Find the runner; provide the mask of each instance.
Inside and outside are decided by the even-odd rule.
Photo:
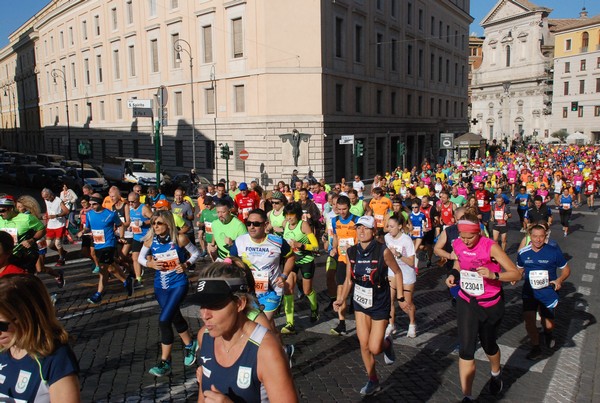
[[[67,217],[69,214],[69,210],[64,204],[61,199],[56,197],[50,189],[44,188],[41,192],[41,197],[45,200],[46,208],[46,214],[48,221],[46,227],[46,239],[48,248],[56,250],[60,254],[55,266],[64,266],[66,256],[66,252],[63,248],[62,244],[62,240],[65,234]]]
[[[569,227],[569,222],[571,217],[572,211],[574,205],[574,201],[573,197],[569,193],[569,189],[565,187],[562,192],[559,196],[559,203],[557,204],[559,207],[560,222],[561,222],[563,232],[565,237],[567,236]]]
[[[385,220],[389,213],[392,209],[392,203],[390,199],[384,196],[384,192],[382,188],[378,187],[371,190],[373,197],[369,203],[369,208],[371,211],[375,220],[376,226],[379,233],[378,235],[383,235],[383,230],[385,227]]]
[[[200,256],[202,259],[208,255],[207,249],[207,245],[213,242],[213,234],[212,225],[214,221],[218,220],[218,216],[215,207],[212,196],[204,196],[204,206],[199,215],[198,223],[198,237],[201,251]]]
[[[213,261],[221,261],[229,255],[229,250],[237,237],[247,232],[245,225],[236,217],[232,215],[230,208],[231,207],[225,199],[216,203],[216,209],[218,220],[212,221],[213,241],[206,246]]]
[[[92,237],[92,233],[85,233],[81,238],[81,252],[82,256],[92,260],[92,273],[97,275],[100,271],[100,267],[98,259],[94,251]],[[84,195],[80,198],[80,202],[81,208],[79,212],[80,222],[78,230],[82,231],[85,227],[87,219],[87,213],[92,209],[90,205],[90,195]]]
[[[517,211],[519,216],[521,227],[520,232],[523,233],[527,232],[527,224],[525,218],[526,213],[530,206],[530,200],[531,200],[530,196],[526,191],[526,186],[520,186],[519,192],[515,197],[515,204],[517,204]]]
[[[243,182],[239,186],[240,192],[235,198],[235,205],[237,208],[238,214],[238,218],[240,221],[244,221],[248,218],[248,214],[251,210],[259,208],[260,204],[260,198],[256,192],[248,189],[247,183]]]
[[[268,214],[267,227],[267,232],[272,233],[279,236],[283,236],[285,216],[284,211],[284,207],[287,203],[286,197],[279,191],[273,191],[271,197],[271,204],[273,208]]]
[[[508,221],[512,216],[509,206],[505,202],[502,194],[495,195],[495,202],[492,208],[491,221],[493,228],[493,240],[496,242],[500,241],[500,244],[503,251],[506,251],[507,243]]]
[[[589,177],[585,180],[584,187],[584,191],[586,198],[588,207],[591,212],[594,207],[594,197],[598,190],[598,184],[596,178],[592,176],[587,176]]]
[[[140,199],[139,194],[135,192],[131,192],[128,196],[128,198],[130,225],[129,229],[133,236],[132,249],[132,254],[131,258],[135,275],[135,281],[134,288],[143,288],[143,274],[142,267],[138,261],[139,255],[143,245],[143,239],[150,228],[152,214],[152,210],[146,204],[140,203]]]

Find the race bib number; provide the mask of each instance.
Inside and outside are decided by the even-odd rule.
[[[265,271],[253,270],[252,273],[255,283],[255,291],[257,295],[263,294],[269,291],[269,272]]]
[[[205,233],[208,234],[212,234],[212,222],[205,222]]]
[[[483,207],[484,205],[484,200],[481,199],[477,201],[478,205],[478,207]]]
[[[372,307],[373,303],[373,289],[371,288],[363,287],[355,283],[354,295],[353,300],[357,303],[362,307],[366,309]]]
[[[504,219],[504,211],[496,211],[495,210],[494,215],[495,220],[499,220],[499,221]]]
[[[154,256],[157,261],[163,263],[163,270],[172,270],[181,263],[180,262],[179,257],[176,250],[170,250],[165,252],[155,254]]]
[[[377,214],[375,215],[374,216],[375,222],[376,222],[378,227],[381,226],[383,226],[384,215],[381,215]]]
[[[106,242],[105,237],[104,230],[92,230],[92,236],[94,244],[103,244]]]
[[[134,223],[132,223],[130,227],[132,233],[135,234],[140,234],[142,233],[142,229],[141,226]]]
[[[582,185],[582,181],[581,180],[577,180],[576,182],[575,180],[575,186],[580,186]]]
[[[124,238],[128,239],[132,239],[134,234],[133,231],[124,231]]]
[[[533,289],[541,289],[549,286],[549,280],[548,271],[542,270],[534,270],[529,273],[529,280],[530,284]]]
[[[339,248],[340,252],[342,255],[346,255],[347,251],[348,248],[354,245],[354,238],[341,238],[339,241]]]
[[[18,241],[18,235],[17,228],[3,228],[2,230],[10,234],[13,239],[14,244],[17,245]]]
[[[243,208],[242,211],[242,216],[245,221],[248,218],[249,214],[249,212],[253,209],[251,208]]]
[[[413,227],[411,234],[414,237],[421,237],[422,235],[422,228],[420,227]]]
[[[484,294],[484,280],[477,272],[467,271],[465,270],[460,272],[460,286],[463,291],[472,296],[480,296]]]
[[[523,207],[527,206],[527,199],[520,199],[519,204],[519,205]]]
[[[512,177],[510,177],[509,180],[509,184],[515,184],[516,180],[516,178]]]
[[[591,184],[587,186],[588,193],[589,192],[593,192],[594,190],[594,185]]]
[[[566,210],[570,209],[571,208],[571,204],[569,203],[563,203],[562,206],[563,209]]]

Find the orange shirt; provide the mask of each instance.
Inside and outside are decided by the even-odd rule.
[[[348,263],[346,251],[349,247],[357,243],[357,233],[355,223],[359,218],[351,213],[350,216],[345,220],[338,216],[332,220],[332,225],[334,233],[337,237],[338,245],[338,261],[341,262]]]
[[[376,225],[379,229],[384,227],[384,219],[387,214],[392,208],[392,203],[390,199],[386,197],[382,197],[379,199],[372,199],[369,204],[370,209],[372,210]]]

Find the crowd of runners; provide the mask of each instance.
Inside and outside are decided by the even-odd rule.
[[[290,179],[262,189],[258,183],[221,183],[199,188],[193,199],[180,187],[171,196],[137,185],[125,196],[117,187],[111,187],[106,198],[84,185],[82,196],[65,187],[58,195],[47,189],[41,189],[42,206],[31,196],[0,195],[0,250],[13,252],[9,259],[0,261],[0,276],[22,272],[53,277],[61,289],[67,282],[65,242],[81,243],[81,255],[90,259],[90,271],[98,276],[98,288],[86,301],[93,306],[101,304],[110,278],[123,283],[123,292],[131,297],[153,275],[153,287],[161,312],[159,318],[161,357],[149,373],[160,378],[172,372],[171,352],[176,329],[184,347],[184,365],[190,367],[199,362],[200,401],[214,399],[222,391],[230,397],[243,395],[245,400],[260,400],[261,396],[294,396],[290,369],[295,346],[286,342],[286,335],[297,333],[295,307],[299,297],[309,300],[311,324],[319,322],[322,311],[335,311],[339,320],[329,333],[336,337],[347,333],[346,318],[353,315],[368,380],[359,393],[370,396],[381,389],[375,366],[375,356],[383,352],[386,365],[395,362],[393,339],[402,336],[419,337],[414,294],[419,272],[442,266],[457,315],[460,380],[465,403],[473,400],[471,388],[475,374],[474,354],[479,341],[490,362],[490,392],[496,396],[503,388],[497,332],[504,313],[503,284],[522,281],[523,318],[531,346],[527,359],[537,360],[555,346],[553,329],[559,289],[571,271],[550,231],[554,217],[560,217],[560,236],[569,236],[572,210],[593,208],[600,181],[600,146],[534,146],[517,153],[496,149],[484,158],[438,164],[424,161],[420,167],[397,168],[376,176],[368,187],[359,176],[332,184],[316,179],[311,171],[301,179],[295,170]],[[191,290],[205,326],[196,336],[179,310],[190,289],[190,272],[200,278]],[[263,344],[273,358],[267,371],[258,364]],[[506,252],[509,243],[519,243],[517,259],[510,259]],[[328,305],[319,306],[316,290],[326,288]],[[409,325],[405,330],[396,325],[399,312],[407,314]],[[48,248],[58,252],[58,260],[51,266],[45,259]],[[316,270],[326,270],[326,284],[314,284]],[[285,315],[285,324],[279,328],[274,324],[276,315]],[[542,334],[538,333],[537,320],[541,320]]]

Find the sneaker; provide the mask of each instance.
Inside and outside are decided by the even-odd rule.
[[[102,294],[99,292],[95,292],[91,297],[86,300],[91,304],[97,305],[101,303],[102,298]]]
[[[196,361],[196,353],[198,349],[198,344],[197,340],[194,340],[191,347],[184,347],[184,364],[187,368],[188,367],[192,366]]]
[[[347,334],[346,327],[345,323],[341,323],[341,322],[334,328],[330,329],[330,334],[338,336],[345,335]]]
[[[64,271],[62,270],[58,270],[59,276],[58,275],[55,279],[59,288],[63,288],[65,284]]]
[[[501,374],[497,375],[499,376],[494,376],[492,375],[489,382],[489,391],[492,395],[496,395],[500,393],[502,391],[503,387],[503,382],[501,376]]]
[[[288,323],[281,329],[281,333],[284,334],[295,334],[296,332],[295,327],[292,323]]]
[[[531,351],[526,355],[526,358],[530,360],[537,360],[541,358],[542,356],[542,352],[540,347],[539,345],[537,346],[532,347]]]
[[[316,323],[320,318],[320,316],[318,310],[312,311],[311,309],[310,322],[312,323]]]
[[[149,370],[149,373],[157,377],[167,376],[167,375],[171,374],[171,365],[169,361],[167,361],[161,360],[157,365]]]
[[[53,306],[55,306],[57,301],[57,295],[56,293],[52,293],[51,295],[50,293],[50,299]]]
[[[65,265],[65,258],[63,257],[59,257],[56,263],[55,264],[56,267],[60,267]]]
[[[92,274],[99,274],[100,272],[100,268],[99,266],[95,266],[92,271]]]
[[[465,396],[461,402],[464,403],[472,403],[476,401],[471,398],[466,396]]]
[[[416,336],[416,324],[409,324],[409,329],[408,327],[407,335],[406,336],[410,338],[415,338]]]
[[[389,336],[384,338],[384,340],[388,340],[389,344],[387,348],[383,350],[385,364],[390,365],[394,363],[395,359],[395,354],[393,346],[393,342],[392,338]]]
[[[134,279],[130,276],[128,277],[127,277],[125,282],[124,283],[124,287],[129,297],[133,296],[134,290]]]
[[[292,358],[293,356],[295,351],[295,347],[293,344],[289,344],[284,346],[284,349],[289,361],[289,366],[291,369],[293,365]]]
[[[385,331],[384,338],[390,337],[396,331],[396,327],[395,324],[388,324]]]
[[[547,348],[552,349],[556,346],[556,341],[552,333],[545,333],[544,336],[545,344]]]
[[[365,386],[360,390],[360,394],[363,396],[368,396],[372,395],[382,389],[381,388],[380,385],[378,381],[373,381],[369,380]]]
[[[134,282],[134,289],[139,289],[143,288],[143,284],[142,280],[137,280],[137,278]]]

